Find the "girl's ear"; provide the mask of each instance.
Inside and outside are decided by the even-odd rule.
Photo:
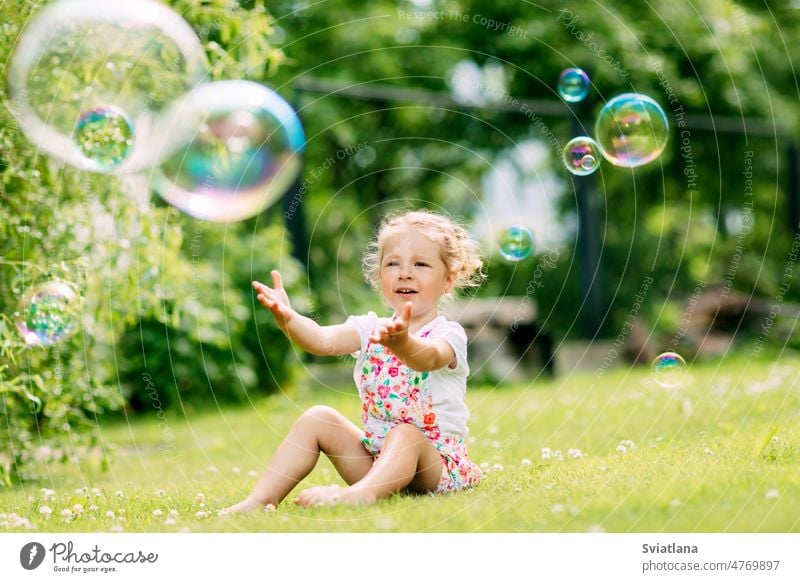
[[[443,294],[447,294],[452,291],[456,281],[456,274],[454,271],[450,271],[447,275],[445,279],[445,284],[443,290]]]

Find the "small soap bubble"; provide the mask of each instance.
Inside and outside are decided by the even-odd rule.
[[[168,150],[164,144],[174,136],[161,130],[161,123],[170,117],[171,106],[206,75],[208,67],[203,46],[191,27],[172,9],[157,0],[128,0],[124,2],[103,0],[61,0],[49,4],[34,14],[20,36],[8,69],[9,101],[21,128],[32,143],[48,154],[84,170],[106,173],[134,172],[155,165]]]
[[[248,81],[222,81],[198,85],[176,108],[178,132],[182,133],[185,127],[195,127],[195,133],[190,142],[167,158],[154,174],[156,191],[168,202],[196,218],[219,222],[240,220],[254,216],[279,199],[292,185],[301,171],[305,139],[301,123],[289,104],[270,88]]]
[[[134,128],[127,116],[117,108],[111,107],[100,107],[88,111],[82,114],[76,125],[74,136],[75,141],[82,154],[103,169],[111,170],[123,163],[127,156],[133,141]]]
[[[587,74],[581,68],[568,68],[561,73],[558,83],[558,93],[566,102],[574,103],[582,101],[588,94],[590,84],[590,80]]]
[[[534,241],[532,232],[527,227],[520,225],[513,225],[504,229],[499,238],[499,247],[500,253],[507,261],[516,262],[523,260],[531,256],[534,249]]]
[[[652,365],[653,372],[656,383],[665,388],[672,388],[680,386],[684,381],[687,371],[686,363],[683,357],[674,352],[665,352],[656,357]]]
[[[20,301],[18,311],[15,315],[17,328],[28,346],[50,346],[75,334],[79,328],[81,317],[81,297],[72,284],[59,280],[52,280],[35,285]]]
[[[590,174],[596,171],[599,167],[601,154],[597,143],[591,138],[585,136],[582,136],[571,139],[566,145],[563,151],[563,161],[567,170],[573,174],[582,176]]]
[[[623,167],[636,167],[644,165],[656,159],[662,152],[666,146],[669,130],[668,120],[664,111],[658,103],[648,96],[636,93],[627,93],[612,98],[601,110],[595,122],[595,137],[603,156],[612,164]]]

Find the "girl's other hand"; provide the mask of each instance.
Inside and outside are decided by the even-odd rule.
[[[253,281],[252,285],[257,292],[257,299],[259,303],[271,311],[279,327],[284,331],[292,317],[293,313],[288,296],[283,286],[281,275],[276,269],[271,272],[273,287],[269,286],[257,281]]]
[[[406,302],[399,316],[396,316],[392,321],[377,326],[368,339],[372,342],[381,344],[387,347],[391,348],[400,344],[407,340],[409,324],[411,318],[412,308],[412,303]]]

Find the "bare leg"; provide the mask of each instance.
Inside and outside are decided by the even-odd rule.
[[[279,446],[254,488],[245,500],[227,509],[226,512],[240,512],[272,505],[277,506],[296,485],[312,471],[317,462],[320,452],[325,453],[331,460],[337,471],[348,484],[356,483],[367,474],[373,465],[373,457],[360,442],[360,429],[335,410],[326,406],[314,406],[298,418],[290,432]]]
[[[401,424],[392,428],[387,435],[379,458],[362,479],[345,489],[334,487],[316,487],[305,490],[298,496],[297,503],[306,507],[321,504],[335,504],[340,502],[352,504],[361,504],[372,503],[379,499],[385,498],[405,488],[426,492],[435,491],[442,476],[442,460],[437,450],[427,439],[419,428],[410,424]]]

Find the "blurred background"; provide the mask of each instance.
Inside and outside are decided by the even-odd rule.
[[[305,170],[284,198],[254,218],[224,225],[192,219],[153,196],[146,177],[89,174],[49,159],[28,142],[18,126],[5,88],[0,89],[0,471],[8,485],[43,455],[66,459],[94,446],[96,416],[187,412],[226,401],[244,403],[276,391],[348,377],[353,361],[313,359],[293,349],[254,298],[250,283],[280,269],[295,308],[325,324],[381,307],[361,274],[361,255],[383,213],[420,206],[449,213],[465,223],[484,246],[488,281],[451,308],[470,328],[473,380],[497,383],[510,379],[534,383],[540,376],[645,363],[666,350],[678,351],[689,363],[739,350],[747,357],[773,357],[799,346],[796,328],[800,290],[793,280],[800,241],[799,88],[793,64],[800,61],[800,5],[793,0],[735,2],[724,0],[593,3],[505,1],[348,1],[173,0],[166,2],[188,22],[203,42],[214,79],[249,79],[271,86],[295,108],[307,135]],[[655,162],[634,169],[604,165],[593,175],[577,177],[565,171],[560,152],[573,135],[592,135],[596,113],[611,97],[627,91],[647,94],[663,106],[671,125],[668,147]],[[32,280],[45,275],[69,279],[81,288],[81,332],[50,349],[27,348],[13,321],[19,300]],[[0,71],[3,75],[25,24],[45,2],[0,0]],[[511,263],[497,253],[497,236],[505,226],[522,223],[534,232],[534,255]],[[591,78],[589,96],[581,102],[567,105],[555,91],[560,72],[569,67],[581,67]]]

